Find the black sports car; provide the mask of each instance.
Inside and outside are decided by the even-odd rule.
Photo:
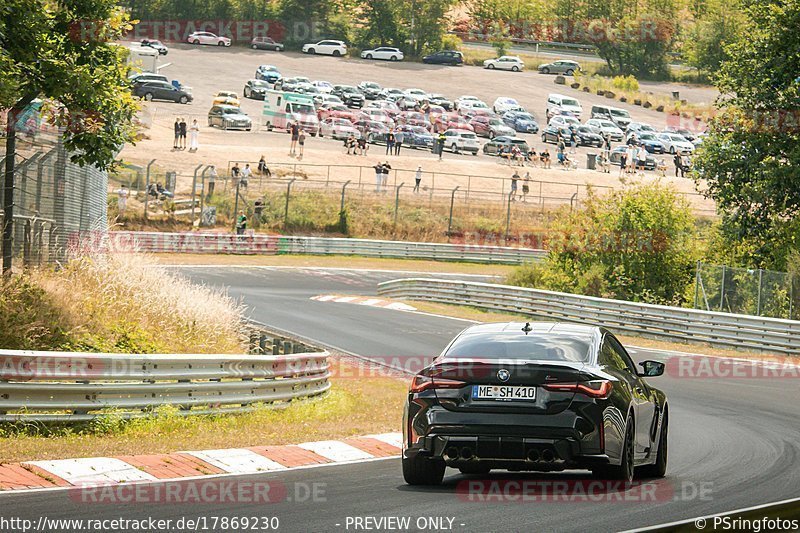
[[[663,374],[664,363],[644,360],[639,371],[623,346],[610,332],[600,327],[561,323],[501,323],[472,326],[458,335],[437,359],[413,378],[404,412],[402,469],[405,481],[412,485],[440,484],[447,465],[464,473],[483,474],[492,469],[551,471],[586,468],[605,479],[632,480],[636,466],[647,477],[664,477],[667,461],[668,409],[666,394],[648,384],[644,378]]]
[[[566,127],[560,128],[556,126],[550,125],[542,131],[542,142],[546,143],[550,142],[556,144],[558,143],[558,138],[559,132],[564,139],[566,144],[570,145],[571,132],[574,131],[577,136],[577,144],[581,146],[591,146],[602,147],[604,141],[601,136],[591,131],[590,127],[582,126],[572,130]]]

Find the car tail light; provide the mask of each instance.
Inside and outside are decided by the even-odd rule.
[[[548,390],[555,391],[581,393],[593,398],[602,399],[608,398],[612,389],[612,382],[607,380],[592,381],[575,383],[556,383],[545,385],[544,388]]]
[[[433,379],[431,377],[418,374],[412,380],[410,387],[410,392],[418,393],[430,389],[455,389],[463,387],[466,383],[462,381],[440,378]]]

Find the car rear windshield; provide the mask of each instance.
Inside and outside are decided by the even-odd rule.
[[[491,334],[469,335],[461,335],[445,353],[445,359],[471,358],[490,359],[515,359],[539,361],[588,362],[590,357],[591,337],[587,336],[552,334],[536,334],[526,335],[516,332],[500,332]]]
[[[628,111],[620,109],[615,109],[611,108],[610,111],[611,115],[619,117],[630,117],[630,115]]]
[[[561,105],[576,106],[576,107],[580,106],[579,102],[577,100],[568,98],[564,98],[561,103],[563,104]]]

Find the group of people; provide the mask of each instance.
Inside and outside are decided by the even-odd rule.
[[[387,134],[386,141],[386,155],[399,155],[404,139],[404,135],[405,135],[403,131],[392,128]]]
[[[364,135],[362,135],[357,139],[355,135],[351,133],[345,140],[344,143],[348,155],[362,155],[366,156],[369,148],[369,146]]]
[[[189,152],[196,152],[199,147],[199,126],[196,119],[193,119],[191,124],[187,129],[187,124],[184,118],[177,117],[175,121],[174,126],[174,137],[173,150],[182,150],[187,148],[187,130],[188,128],[189,140]]]
[[[531,177],[530,172],[526,172],[525,177],[520,177],[519,173],[515,171],[511,178],[511,188],[509,196],[509,201],[515,201],[519,199],[523,202],[527,202],[527,196],[530,191],[530,185]],[[520,181],[522,181],[522,192],[521,197],[518,197],[518,186]]]
[[[296,157],[300,161],[304,154],[304,146],[306,138],[306,132],[297,123],[293,123],[289,126],[290,140],[290,150],[288,155]]]
[[[389,173],[392,167],[387,160],[383,162],[379,162],[373,167],[375,171],[376,187],[375,191],[380,192],[387,187]]]

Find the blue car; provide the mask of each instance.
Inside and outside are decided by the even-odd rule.
[[[423,148],[430,149],[433,145],[433,137],[423,126],[402,126],[397,129],[403,133],[403,145],[412,147],[413,148]]]
[[[258,80],[263,80],[273,84],[277,81],[282,78],[281,74],[278,70],[276,66],[270,65],[260,65],[256,70],[254,78]]]
[[[654,134],[648,132],[644,132],[636,135],[636,140],[639,144],[643,144],[648,153],[653,153],[662,154],[667,152],[667,151],[664,145]]]
[[[526,133],[538,133],[539,129],[539,125],[530,113],[522,111],[507,111],[502,117],[505,124],[512,128],[517,132]]]

